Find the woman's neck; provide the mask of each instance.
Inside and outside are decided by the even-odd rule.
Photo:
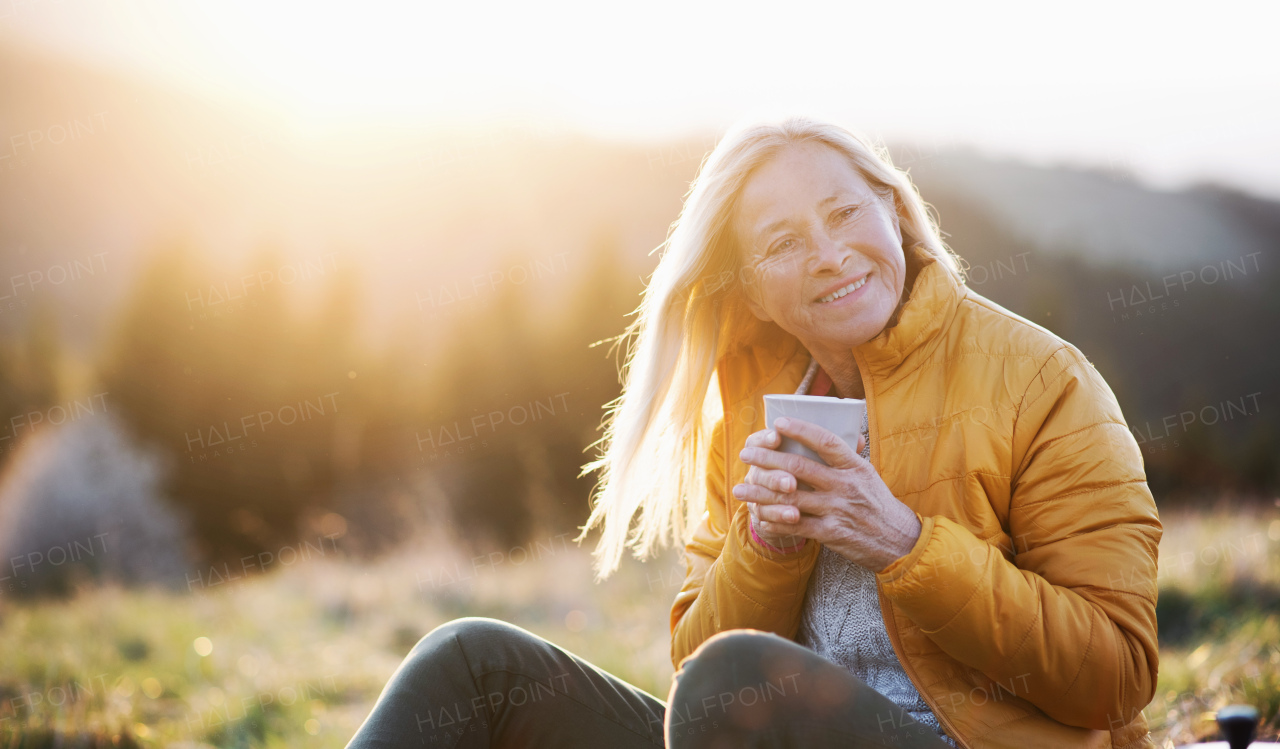
[[[810,351],[821,367],[832,380],[834,390],[840,398],[865,399],[865,390],[859,369],[851,349],[826,350],[820,347],[811,347]],[[909,252],[906,265],[907,273],[903,291],[898,304],[885,327],[891,327],[897,324],[902,310],[909,298],[919,271],[918,264]]]
[[[851,351],[833,352],[814,350],[813,355],[824,372],[831,378],[836,396],[843,398],[854,398],[861,399],[865,397],[865,393],[859,369]]]

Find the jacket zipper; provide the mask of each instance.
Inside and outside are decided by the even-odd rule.
[[[918,692],[929,706],[942,725],[946,728],[948,734],[961,748],[970,749],[970,745],[965,740],[955,729],[944,713],[938,710],[937,706],[925,689],[920,688],[919,679],[912,665],[903,657],[897,629],[896,620],[892,613],[891,607],[886,605],[886,600],[883,593],[877,585],[878,596],[882,612],[882,618],[891,623],[887,628],[890,640],[901,665]]]
[[[910,662],[904,656],[895,617],[877,580],[877,592],[883,620],[887,623],[886,629],[894,652],[908,677],[917,691],[925,701],[953,740],[964,749],[972,749],[969,745],[940,710],[926,690],[921,688],[919,678]],[[864,396],[868,413],[868,439],[872,444],[869,454],[878,474],[879,442],[878,419],[871,418],[874,389],[866,361],[856,348],[852,351],[864,384]]]

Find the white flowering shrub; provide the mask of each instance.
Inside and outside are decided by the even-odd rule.
[[[56,427],[46,427],[28,439],[10,460],[0,483],[0,595],[67,594],[83,581],[111,581],[127,585],[154,584],[180,586],[191,566],[185,521],[163,497],[163,461],[135,445],[124,425],[110,414],[99,414]]]

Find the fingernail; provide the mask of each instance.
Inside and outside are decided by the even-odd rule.
[[[740,498],[743,494],[743,488],[741,484],[734,486],[732,490],[733,495]]]
[[[790,424],[789,420],[785,417],[781,417],[775,421],[775,427],[784,429],[789,428]]]
[[[794,490],[794,482],[792,478],[787,478],[783,480],[783,490],[788,492]]]
[[[766,438],[769,442],[773,442],[778,436],[776,431],[771,430],[767,433]]]

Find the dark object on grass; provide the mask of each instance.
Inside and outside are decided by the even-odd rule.
[[[1280,743],[1266,742],[1252,743],[1256,736],[1260,715],[1259,709],[1249,705],[1230,705],[1217,710],[1216,719],[1222,737],[1226,741],[1195,743],[1180,746],[1176,749],[1248,749],[1280,749]]]
[[[1230,749],[1246,749],[1256,736],[1259,712],[1256,708],[1246,705],[1229,705],[1217,711],[1216,719],[1223,737],[1228,742]]]

